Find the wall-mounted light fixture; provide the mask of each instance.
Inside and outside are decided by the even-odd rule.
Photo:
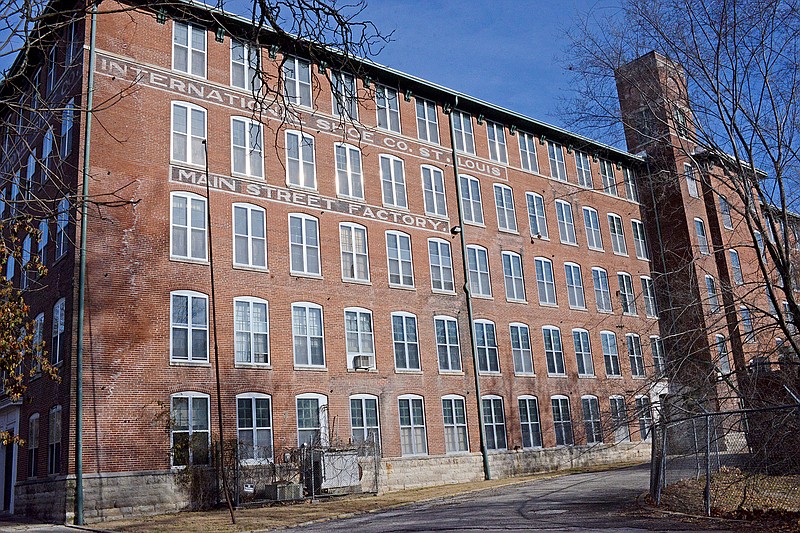
[[[274,60],[277,58],[277,54],[280,49],[279,45],[275,44],[271,45],[270,44],[268,51],[268,55],[269,59]]]
[[[573,145],[569,144],[567,147],[567,153],[572,154],[574,150],[574,149]]]
[[[325,74],[327,70],[328,65],[327,62],[323,61],[319,61],[318,66],[318,72],[321,74]]]
[[[617,162],[616,164],[616,168],[619,172],[620,171],[622,170],[622,166],[621,163]]]
[[[477,123],[478,125],[482,125],[484,122],[484,118],[486,117],[482,114],[479,114],[477,117]]]
[[[225,31],[221,26],[216,28],[215,33],[215,40],[220,43],[224,42]]]
[[[410,102],[413,94],[411,90],[410,89],[406,89],[404,93],[404,99],[406,102]]]
[[[592,155],[593,162],[597,163],[599,160],[598,156],[596,153]]]
[[[544,145],[546,142],[546,137],[543,135],[541,135],[539,139],[539,141],[540,145]]]
[[[444,103],[442,106],[443,113],[448,114],[450,114],[452,111],[452,104],[448,103]]]
[[[366,75],[363,79],[363,86],[366,88],[370,88],[372,81],[371,77],[367,76]]]
[[[165,24],[166,22],[166,13],[164,9],[160,8],[156,13],[156,20],[158,24]]]
[[[453,226],[450,231],[452,233],[450,234],[456,235],[460,234],[462,231],[462,227],[459,225],[455,225],[457,226]]]
[[[515,135],[517,130],[517,126],[515,125],[511,125],[509,128],[509,132],[511,136],[513,136]]]

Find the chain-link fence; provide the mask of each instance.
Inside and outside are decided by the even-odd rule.
[[[667,422],[658,423],[654,428],[650,494],[655,503],[677,510],[710,516],[727,514],[743,510],[774,510],[800,512],[800,404],[762,409],[747,409],[723,412],[705,413]]]

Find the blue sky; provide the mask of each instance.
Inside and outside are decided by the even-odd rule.
[[[569,55],[567,39],[564,33],[580,14],[599,10],[612,10],[620,4],[614,0],[563,0],[547,2],[515,0],[368,0],[368,6],[363,15],[374,22],[383,33],[394,31],[393,39],[375,59],[380,63],[556,125],[564,126],[558,112],[561,97],[568,90],[569,78],[562,67],[561,58]]]

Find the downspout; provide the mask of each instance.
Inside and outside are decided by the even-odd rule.
[[[492,479],[486,442],[485,429],[483,423],[484,416],[482,403],[476,337],[474,329],[474,320],[471,294],[469,284],[469,274],[467,260],[467,252],[463,220],[462,200],[457,153],[454,140],[454,129],[451,110],[449,114],[449,127],[454,174],[456,186],[458,214],[458,219],[461,253],[464,278],[464,290],[469,324],[470,340],[473,358],[473,365],[479,428],[480,444],[485,479]],[[458,106],[458,96],[455,96],[453,110]]]
[[[96,54],[96,36],[97,10],[98,5],[101,0],[92,3],[87,89],[83,151],[82,184],[80,206],[81,231],[80,240],[78,308],[77,333],[77,344],[75,361],[76,375],[75,407],[76,411],[75,430],[75,510],[74,523],[79,526],[84,524],[83,463],[82,458],[83,440],[82,436],[83,420],[82,412],[83,402],[83,362],[87,249],[87,204],[90,166],[91,126],[93,107],[94,77]]]

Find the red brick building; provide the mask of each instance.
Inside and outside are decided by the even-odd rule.
[[[225,440],[236,440],[253,459],[281,461],[283,452],[309,442],[379,441],[381,491],[483,477],[482,432],[492,476],[647,456],[651,400],[667,390],[653,379],[666,365],[657,308],[666,298],[650,274],[661,247],[684,248],[683,262],[695,256],[691,219],[716,213],[697,191],[678,202],[683,211],[657,214],[644,191],[645,159],[385,67],[363,62],[360,78],[309,61],[262,36],[260,47],[238,40],[248,21],[187,4],[165,13],[133,8],[97,17],[92,130],[86,139],[84,102],[89,80],[89,29],[82,19],[66,26],[31,86],[9,85],[29,99],[38,86],[46,124],[4,133],[5,197],[15,199],[26,186],[68,215],[51,222],[42,258],[49,270],[27,297],[63,381],[34,377],[22,402],[2,406],[0,421],[28,444],[5,446],[4,509],[59,518],[72,516],[75,475],[75,371],[80,233],[70,192],[79,192],[87,145],[90,197],[121,200],[124,205],[92,207],[88,218],[83,369],[83,478],[87,519],[180,508],[185,502],[173,474],[188,464],[208,464],[212,442],[219,441],[217,401],[222,407]],[[292,105],[287,115],[276,104],[254,112],[252,68],[257,62]],[[704,218],[713,240],[721,237],[724,220]],[[676,217],[682,222],[657,231],[653,221]],[[36,147],[32,163],[21,157],[23,145]],[[709,254],[707,271],[728,264]],[[691,320],[703,320],[708,311],[698,308]],[[19,285],[20,267],[8,271]]]

